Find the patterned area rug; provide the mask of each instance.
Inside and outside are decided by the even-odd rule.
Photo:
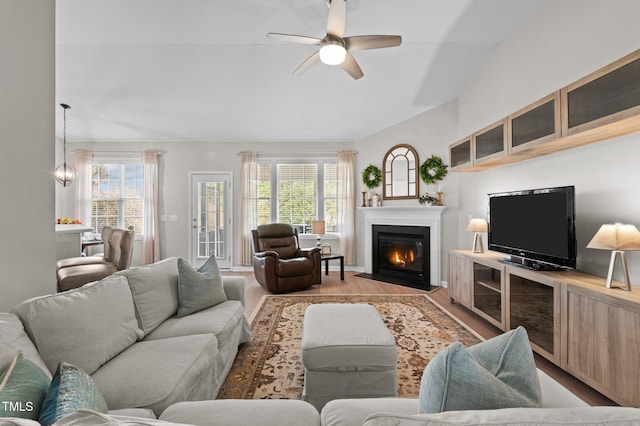
[[[241,346],[231,370],[217,398],[254,399],[301,399],[304,369],[301,358],[301,340],[304,311],[309,304],[324,303],[369,303],[375,307],[394,336],[399,350],[398,377],[398,394],[402,397],[418,397],[421,376],[428,361],[451,342],[460,341],[466,346],[478,343],[480,338],[455,320],[426,295],[275,295],[264,297],[254,314],[251,325],[254,340]]]

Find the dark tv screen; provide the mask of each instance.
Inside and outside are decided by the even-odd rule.
[[[576,250],[574,216],[574,186],[494,194],[490,194],[489,203],[489,249],[503,252],[530,259],[567,267],[575,267]]]

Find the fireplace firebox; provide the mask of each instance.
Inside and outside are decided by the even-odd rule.
[[[375,279],[427,290],[432,289],[429,282],[430,272],[430,227],[419,226],[376,225],[372,225],[372,267],[372,274]]]

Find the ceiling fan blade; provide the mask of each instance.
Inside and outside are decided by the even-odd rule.
[[[317,51],[308,58],[294,71],[294,75],[295,75],[299,76],[303,74],[310,68],[314,65],[320,62],[320,60],[319,51]]]
[[[402,37],[397,35],[368,35],[366,36],[353,36],[344,38],[345,43],[348,50],[351,51],[392,47],[399,46],[402,41]]]
[[[329,12],[327,28],[327,33],[335,37],[341,38],[343,37],[346,25],[346,0],[331,0],[329,8]]]
[[[318,45],[321,43],[322,39],[306,36],[296,35],[277,33],[268,33],[267,37],[274,39],[295,43],[301,44],[314,45]]]
[[[342,63],[341,66],[352,78],[356,80],[361,78],[364,74],[357,62],[353,56],[353,55],[348,52],[347,51],[345,59]]]

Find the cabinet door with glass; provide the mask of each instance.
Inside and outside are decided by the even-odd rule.
[[[481,261],[474,259],[473,265],[472,310],[474,312],[502,330],[505,330],[505,305],[506,301],[505,297],[504,266],[497,261]]]
[[[533,272],[522,268],[508,267],[506,277],[507,283],[508,311],[506,316],[507,320],[507,329],[514,329],[521,325],[526,329],[532,346],[536,353],[559,365],[560,361],[560,335],[561,331],[560,308],[561,300],[559,283],[539,272]]]

